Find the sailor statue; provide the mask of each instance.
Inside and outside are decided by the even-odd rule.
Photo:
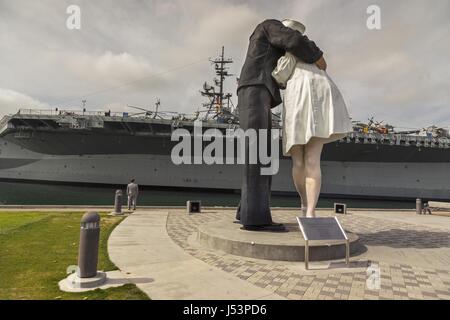
[[[254,129],[258,132],[259,128],[268,130],[268,140],[271,135],[270,130],[272,126],[271,115],[271,109],[281,104],[280,88],[271,74],[276,67],[278,60],[288,52],[292,54],[301,61],[325,68],[325,62],[323,58],[323,53],[315,44],[299,31],[287,27],[280,21],[272,19],[264,21],[257,26],[250,38],[246,59],[241,72],[237,90],[240,127],[245,130]],[[261,170],[263,166],[259,160],[257,164],[250,164],[248,157],[250,144],[246,143],[246,161],[243,167],[241,198],[236,218],[243,225],[242,229],[254,231],[285,231],[284,225],[273,223],[270,208],[271,176],[261,175]]]

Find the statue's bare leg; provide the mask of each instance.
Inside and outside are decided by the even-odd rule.
[[[299,195],[301,199],[301,207],[303,216],[306,216],[307,203],[306,184],[305,160],[304,155],[305,157],[305,146],[301,145],[296,145],[291,148],[290,152],[292,159],[293,165],[292,169],[292,173],[294,184]]]
[[[323,148],[324,143],[324,139],[316,138],[312,138],[309,142],[305,147],[305,158],[306,188],[307,208],[306,217],[315,217],[315,211],[317,203],[319,198],[321,187],[321,155]]]

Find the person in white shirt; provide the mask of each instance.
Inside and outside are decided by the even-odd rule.
[[[128,210],[131,210],[131,207],[133,207],[133,210],[136,210],[138,194],[139,193],[139,189],[138,184],[135,183],[135,179],[132,179],[130,183],[129,183],[127,187],[128,205]]]
[[[292,54],[288,52],[278,60],[278,64],[272,75],[280,87],[285,89],[283,115],[283,155],[292,157],[293,163],[292,173],[295,186],[301,198],[303,215],[309,217],[315,217],[315,209],[319,198],[321,186],[321,169],[320,165],[322,149],[325,144],[341,139],[354,130],[343,98],[339,90],[326,71],[326,62],[323,68],[315,64],[309,64],[299,60]],[[305,34],[305,26],[299,22],[289,19],[282,21],[285,26]]]

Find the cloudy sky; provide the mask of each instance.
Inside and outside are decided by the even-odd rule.
[[[352,119],[363,121],[372,116],[402,128],[414,128],[434,124],[442,126],[450,126],[450,0],[444,0],[253,0],[137,0],[123,1],[101,0],[92,1],[62,0],[0,0],[0,114],[14,113],[19,107],[52,108],[72,108],[81,105],[81,100],[86,99],[88,109],[124,110],[127,104],[152,108],[157,97],[161,99],[163,109],[190,113],[196,111],[204,100],[199,93],[202,84],[215,76],[208,59],[218,55],[223,44],[226,48],[226,55],[235,59],[230,71],[239,76],[248,43],[248,37],[259,22],[267,18],[282,19],[288,17],[304,22],[309,37],[315,41],[324,52],[329,65],[329,73],[344,93]],[[367,7],[376,3],[381,9],[381,30],[369,30],[366,25]],[[67,7],[74,4],[81,8],[81,30],[70,30],[66,27]],[[228,79],[227,89],[235,93],[236,81],[233,77]]]

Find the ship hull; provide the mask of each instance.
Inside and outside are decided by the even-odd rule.
[[[136,178],[141,186],[201,189],[240,190],[242,168],[238,165],[174,165],[169,155],[159,154],[113,154],[51,155],[32,151],[10,139],[0,138],[0,179],[42,182],[120,185],[125,184],[132,178]],[[322,163],[322,195],[359,198],[402,199],[414,199],[418,197],[430,200],[450,200],[450,162],[385,162],[363,161],[324,161]],[[280,162],[280,170],[273,178],[272,191],[276,193],[288,193],[295,194],[295,188],[292,182],[291,171],[291,159],[283,158]]]

